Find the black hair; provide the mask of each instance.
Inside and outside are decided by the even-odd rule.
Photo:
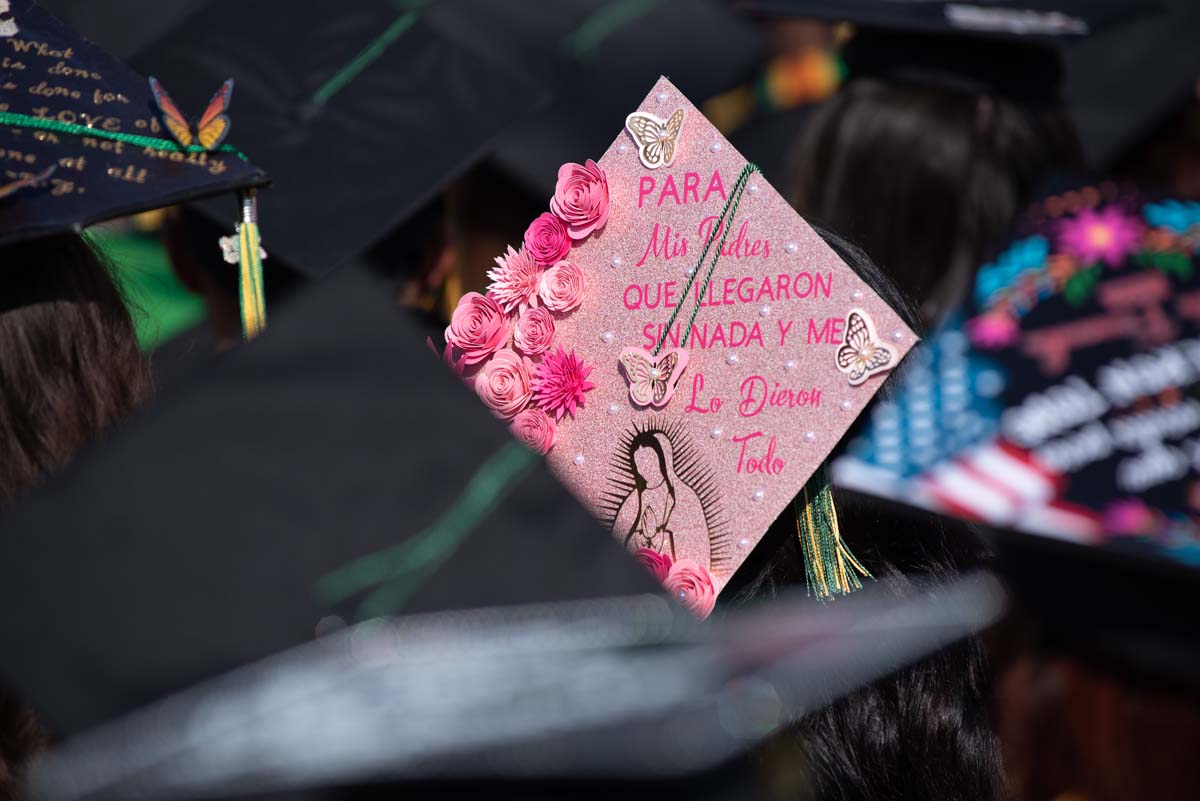
[[[799,772],[802,788],[819,801],[874,801],[885,798],[912,801],[1000,801],[1008,796],[1001,752],[989,715],[990,694],[988,661],[981,639],[973,636],[801,717],[758,753],[766,771],[776,776]],[[840,532],[851,552],[872,572],[872,582],[898,598],[910,596],[922,579],[944,580],[986,563],[989,552],[969,528],[925,513],[834,489]],[[723,603],[740,604],[757,602],[805,584],[804,557],[790,506],[773,525],[722,595]],[[817,229],[835,252],[915,330],[919,330],[914,308],[860,249],[833,234]],[[897,375],[892,375],[880,392],[885,395]]]
[[[976,268],[985,262],[1048,171],[1079,169],[1082,159],[1078,138],[1062,104],[1032,105],[1005,97],[946,87],[860,77],[851,81],[811,115],[793,153],[792,194],[799,213],[857,241],[901,289],[920,301],[923,320],[932,323],[964,296]]]

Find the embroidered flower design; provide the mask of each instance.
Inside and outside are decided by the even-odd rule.
[[[1086,264],[1102,261],[1111,268],[1118,268],[1129,255],[1138,250],[1143,227],[1140,221],[1116,206],[1109,206],[1098,211],[1082,210],[1075,217],[1061,221],[1059,231],[1059,244],[1061,249],[1077,257]]]
[[[488,295],[501,305],[507,313],[538,305],[538,292],[542,276],[542,268],[535,259],[528,255],[524,248],[518,251],[509,246],[505,254],[495,259],[497,267],[486,274],[492,282],[488,289]]]
[[[577,407],[583,405],[586,392],[594,388],[595,384],[586,380],[593,368],[584,364],[574,351],[567,353],[561,346],[554,352],[548,352],[538,367],[532,384],[534,401],[541,409],[559,420],[567,413],[574,417]]]
[[[984,349],[997,349],[1007,347],[1014,344],[1019,340],[1020,330],[1018,323],[1010,314],[1000,311],[994,311],[979,316],[966,323],[967,332],[972,342],[977,346]]]

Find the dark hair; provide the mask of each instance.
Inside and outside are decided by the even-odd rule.
[[[0,437],[4,453],[0,461],[0,507],[67,462],[84,446],[99,437],[150,395],[152,378],[146,359],[139,353],[134,328],[124,300],[107,267],[85,239],[77,234],[65,234],[9,245],[0,249]]]
[[[923,320],[933,322],[965,294],[974,270],[984,262],[1049,168],[1075,169],[1081,161],[1081,148],[1065,111],[1058,104],[1038,109],[1010,99],[941,87],[862,78],[853,80],[811,115],[793,154],[793,195],[798,212],[858,242],[901,289],[920,301]]]
[[[876,801],[883,798],[940,801],[998,801],[1007,795],[1000,748],[989,717],[989,669],[982,640],[974,636],[808,714],[785,730],[759,753],[769,774],[777,776],[800,771],[803,787],[816,799]],[[920,579],[947,579],[985,562],[988,552],[969,529],[921,512],[834,490],[841,534],[848,547],[873,574],[873,583],[900,598],[911,594]],[[726,590],[734,604],[758,601],[805,584],[803,554],[790,507],[778,519]],[[914,309],[859,249],[836,236],[817,229],[839,256],[916,330]],[[881,391],[886,394],[894,374]]]

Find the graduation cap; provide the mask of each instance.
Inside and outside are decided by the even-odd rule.
[[[399,315],[368,277],[354,269],[287,304],[266,336],[170,391],[103,446],[85,454],[58,479],[4,516],[0,541],[4,619],[0,650],[23,655],[0,671],[59,733],[70,734],[185,686],[312,639],[322,620],[336,615],[348,622],[376,614],[587,598],[646,591],[655,585],[591,519],[529,451],[517,444],[425,346],[425,331]]]
[[[237,80],[239,96],[238,139],[248,144],[273,176],[272,217],[282,222],[266,232],[270,252],[310,276],[320,276],[348,262],[380,240],[480,157],[500,129],[546,99],[545,80],[527,71],[502,42],[485,48],[462,37],[452,37],[433,20],[441,6],[374,0],[352,4],[308,3],[300,7],[287,0],[263,0],[250,4],[229,0],[207,2],[133,61],[184,96],[199,96],[228,76]],[[202,210],[214,215],[220,208],[204,203]]]
[[[1059,191],[1033,206],[1021,219],[1007,248],[978,272],[971,301],[917,356],[894,400],[881,403],[872,414],[871,425],[834,466],[835,480],[847,486],[1017,534],[996,535],[1012,582],[1037,606],[1037,614],[1071,635],[1087,634],[1092,644],[1158,669],[1195,664],[1196,624],[1182,599],[1194,591],[1200,557],[1200,493],[1195,460],[1200,434],[1200,206],[1138,192],[1134,187],[1104,182]]]
[[[231,144],[221,142],[231,129],[230,118],[222,113],[229,100],[230,84],[214,100],[211,125],[220,129],[221,138],[193,140],[189,122],[178,113],[179,133],[168,132],[170,100],[159,102],[146,79],[79,36],[29,0],[15,0],[10,5],[4,36],[0,36],[0,85],[4,89],[0,110],[0,177],[4,185],[0,199],[0,244],[80,229],[92,223],[204,197],[237,192],[241,198],[241,214],[229,199],[219,206],[232,231],[234,220],[242,243],[255,242],[240,249],[243,314],[248,337],[262,326],[261,293],[254,292],[262,264],[258,261],[256,188],[265,184],[268,177]],[[209,90],[222,85],[215,80]]]
[[[128,59],[164,33],[203,0],[122,0],[122,14],[118,15],[88,0],[39,0],[41,6],[85,37],[95,42],[107,51],[122,59]]]
[[[977,575],[935,586],[899,600],[881,588],[832,607],[794,596],[704,625],[653,596],[404,617],[356,626],[198,686],[65,743],[35,766],[29,791],[43,801],[84,801],[91,798],[160,799],[264,796],[286,791],[321,795],[373,788],[422,797],[456,797],[473,786],[446,783],[473,780],[493,797],[657,797],[686,788],[688,798],[744,797],[767,777],[749,760],[720,769],[794,718],[993,622],[1004,608],[1004,594],[991,576]]]

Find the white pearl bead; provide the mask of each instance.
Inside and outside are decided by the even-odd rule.
[[[623,263],[623,260],[621,256],[614,256],[611,261],[611,265],[614,267],[621,267]]]
[[[719,439],[723,434],[723,429],[719,426],[711,429],[710,434],[711,439]]]
[[[610,403],[607,407],[607,411],[610,415],[618,413],[621,407],[616,403]]]
[[[583,465],[586,460],[585,456],[582,454],[576,454],[573,459],[574,464],[579,465]]]
[[[685,275],[690,278],[695,274],[695,267],[689,267],[685,269]]]
[[[891,335],[891,339],[896,342],[899,342],[903,337],[903,333],[898,329],[892,331]]]
[[[612,331],[604,331],[600,336],[601,341],[607,344],[612,344],[615,339],[615,333]]]
[[[765,491],[761,489],[756,489],[752,494],[752,499],[756,502],[760,502],[764,500],[765,496]]]
[[[747,186],[747,191],[752,195],[756,195],[759,191],[759,184],[752,182]]]
[[[763,305],[759,310],[760,316],[765,317],[769,316],[771,313],[771,305]]]
[[[720,152],[722,148],[721,142],[715,140],[710,146],[711,152],[716,153]]]
[[[845,399],[840,402],[839,406],[842,411],[848,411],[852,408],[852,404],[850,400]]]
[[[739,363],[739,356],[735,353],[730,353],[726,358],[727,364],[732,365]]]
[[[785,251],[789,254],[795,254],[798,249],[797,243],[793,242],[787,242],[784,247]]]
[[[661,372],[658,368],[654,368],[649,371],[649,378],[656,380],[661,377]]]
[[[751,543],[749,538],[744,537],[738,540],[737,546],[744,550],[750,547]]]
[[[851,294],[852,299],[855,301],[861,301],[863,297],[863,294],[861,290],[855,289]]]
[[[784,364],[784,368],[789,371],[795,369],[797,366],[797,362],[794,360],[787,360]]]
[[[656,95],[656,100],[660,103],[664,103],[668,98],[667,92],[658,92]]]
[[[625,154],[628,150],[628,144],[625,142],[620,142],[617,146],[617,152],[621,154]]]
[[[815,432],[811,431],[807,431],[803,436],[806,442],[813,442],[816,437]]]

